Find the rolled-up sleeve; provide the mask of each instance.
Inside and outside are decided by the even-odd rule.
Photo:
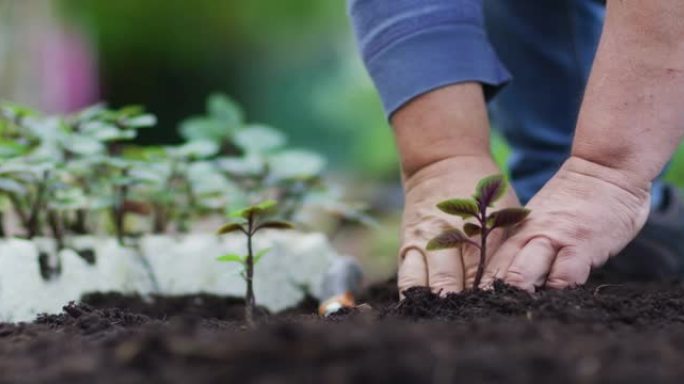
[[[404,104],[419,95],[450,84],[472,81],[482,82],[488,99],[510,79],[510,75],[495,53],[486,36],[482,6],[482,0],[349,0],[349,11],[360,51],[365,65],[379,92],[388,117]]]

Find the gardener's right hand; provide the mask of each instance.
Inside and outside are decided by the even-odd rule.
[[[405,196],[405,205],[402,222],[402,245],[400,250],[398,284],[400,292],[414,286],[428,286],[436,292],[446,293],[459,291],[472,286],[479,261],[479,249],[467,243],[461,248],[426,252],[425,247],[428,241],[439,233],[448,225],[462,228],[463,221],[460,217],[448,215],[436,208],[437,203],[452,198],[462,198],[472,195],[478,181],[484,177],[501,172],[487,154],[480,156],[468,156],[448,158],[423,168],[404,180]],[[488,239],[488,256],[493,255],[503,240],[504,229],[495,229]],[[510,188],[506,195],[497,203],[497,208],[514,207],[520,205],[513,191]],[[478,242],[480,238],[472,238]]]

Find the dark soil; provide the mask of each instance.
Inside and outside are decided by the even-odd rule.
[[[362,298],[374,307],[372,311],[349,310],[324,320],[313,314],[317,304],[311,300],[283,314],[268,315],[262,310],[259,328],[250,331],[243,327],[241,301],[204,295],[190,297],[145,299],[101,294],[85,296],[82,303],[67,305],[61,315],[41,316],[32,324],[0,324],[0,383],[157,383],[472,383],[493,382],[521,383],[540,382],[567,383],[684,383],[684,286],[678,283],[597,285],[560,292],[546,291],[531,295],[499,284],[494,292],[473,292],[441,298],[424,289],[409,290],[405,301],[397,305],[394,284],[390,283],[370,287]]]

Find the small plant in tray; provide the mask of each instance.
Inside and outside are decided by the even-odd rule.
[[[263,229],[290,229],[294,226],[286,221],[266,219],[277,208],[277,202],[273,200],[268,200],[248,207],[233,213],[232,215],[237,220],[223,225],[218,231],[219,235],[235,232],[239,232],[244,235],[246,242],[247,255],[228,254],[218,257],[217,261],[238,263],[244,267],[240,274],[244,279],[246,284],[245,305],[245,321],[249,327],[254,327],[254,321],[255,299],[253,288],[254,267],[259,261],[270,249],[265,249],[255,253],[253,246],[253,239],[256,233]]]
[[[530,211],[524,208],[505,208],[488,214],[488,208],[493,208],[493,204],[503,196],[508,186],[503,175],[493,175],[484,178],[478,183],[475,193],[472,198],[456,198],[443,201],[437,204],[437,208],[448,214],[459,216],[464,220],[472,219],[476,222],[465,222],[462,230],[454,227],[449,227],[428,242],[426,249],[429,251],[446,249],[459,247],[465,244],[469,244],[479,249],[480,255],[478,266],[473,286],[474,289],[478,289],[484,272],[486,257],[487,238],[495,228],[501,228],[510,227],[519,223],[527,217]],[[479,235],[481,239],[479,243],[470,238]]]

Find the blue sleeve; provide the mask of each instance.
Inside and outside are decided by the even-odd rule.
[[[510,80],[510,75],[496,55],[488,40],[485,32],[482,0],[349,0],[349,10],[358,44],[364,63],[380,94],[388,117],[404,104],[419,95],[450,84],[471,81],[481,82],[484,86],[486,97],[490,97],[504,84]]]

